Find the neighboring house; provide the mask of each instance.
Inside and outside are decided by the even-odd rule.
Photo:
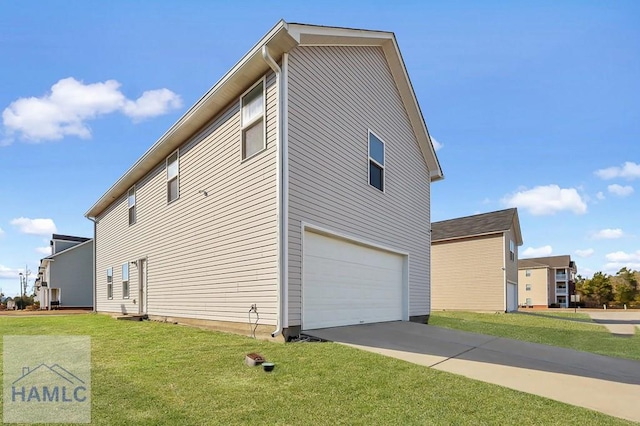
[[[524,259],[519,260],[518,270],[519,280],[519,306],[534,308],[545,308],[553,306],[562,307],[568,307],[571,295],[575,294],[575,278],[577,271],[577,266],[568,254],[556,256]]]
[[[395,320],[427,321],[430,311],[430,184],[443,176],[393,33],[295,24],[281,21],[173,126],[85,213],[95,224],[96,258],[96,310],[138,314],[248,333],[252,307],[259,313],[258,333],[289,338],[306,329]]]
[[[431,305],[433,310],[517,311],[518,299],[518,247],[523,244],[517,209],[503,210],[431,223],[432,246]]]
[[[93,257],[94,248],[93,239],[65,235],[53,234],[50,242],[52,254],[41,260],[35,284],[36,299],[40,302],[40,309],[55,309],[59,308],[68,309],[93,309],[93,272],[94,268]]]

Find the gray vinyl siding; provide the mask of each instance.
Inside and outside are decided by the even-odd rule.
[[[371,242],[409,253],[409,316],[429,314],[430,297],[429,272],[430,244],[430,184],[429,173],[381,48],[375,47],[298,47],[290,52],[288,77],[289,221],[289,245],[288,290],[289,326],[301,324],[301,275],[302,261],[301,222],[308,222]],[[385,194],[368,184],[368,128],[385,142]]]
[[[130,265],[130,299],[122,299],[122,263],[147,258],[147,313],[151,315],[170,316],[220,321],[246,322],[250,304],[257,304],[261,324],[275,324],[277,311],[276,184],[276,147],[277,93],[275,76],[271,73],[267,79],[266,111],[267,149],[248,160],[242,161],[239,100],[226,108],[203,129],[180,148],[179,163],[179,199],[167,205],[165,162],[161,163],[136,184],[137,222],[129,227],[126,193],[99,216],[97,226],[97,307],[99,311],[138,313],[138,306],[132,302],[139,297],[138,267]],[[113,267],[113,300],[108,300],[106,292],[106,269]],[[255,82],[247,81],[247,88]]]
[[[53,249],[54,249],[52,254],[55,254],[63,251],[71,247],[75,246],[79,244],[79,242],[75,241],[54,240],[54,242]]]
[[[513,283],[518,284],[518,248],[515,235],[513,228],[505,232],[505,272],[506,280]],[[514,261],[510,261],[510,240],[514,240],[515,257]]]
[[[88,242],[81,245],[75,243],[77,246],[62,252],[55,256],[50,264],[49,281],[48,285],[52,288],[59,288],[61,307],[93,307],[93,242]]]

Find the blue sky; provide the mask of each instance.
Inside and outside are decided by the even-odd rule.
[[[524,241],[520,256],[571,254],[583,276],[599,270],[614,274],[622,265],[640,269],[640,25],[640,2],[550,1],[528,2],[512,1],[284,2],[216,2],[210,1],[142,2],[28,1],[0,3],[0,286],[7,295],[18,294],[18,274],[26,265],[35,273],[53,232],[90,237],[94,227],[82,214],[194,103],[281,18],[293,22],[394,31],[430,132],[441,146],[437,152],[446,178],[432,186],[432,219],[436,221],[509,207],[518,206]]]

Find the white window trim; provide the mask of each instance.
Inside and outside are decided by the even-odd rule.
[[[137,194],[136,187],[134,184],[127,192],[127,199],[128,211],[127,209],[128,216],[128,220],[129,226],[136,224],[137,220]],[[133,206],[129,206],[128,204],[131,191],[133,191],[133,193],[134,201]],[[130,220],[130,212],[133,207],[134,213],[134,220],[132,223]]]
[[[370,139],[370,135],[374,135],[377,139],[381,141],[383,145],[383,156],[386,164],[387,157],[386,152],[386,142],[370,129],[368,129],[367,138],[367,149],[368,153],[367,170],[367,180],[368,186],[373,188],[379,192],[386,193],[386,165],[381,164],[371,157],[370,146],[371,146]],[[371,184],[370,169],[370,161],[382,168],[382,185],[383,189],[381,190]]]
[[[127,262],[127,280],[124,279],[124,275],[123,273],[122,280],[122,290],[123,290],[122,294],[122,298],[125,299],[129,299],[131,290],[130,285],[130,273],[131,273],[129,264]],[[125,296],[124,291],[124,286],[125,282],[127,285],[127,289],[129,294]],[[125,265],[124,263],[123,266]]]
[[[267,146],[266,123],[266,76],[263,76],[247,90],[241,94],[239,98],[240,110],[240,128],[241,126],[240,139],[241,161],[242,162],[246,161],[258,155],[266,150]],[[263,110],[262,115],[256,117],[244,124],[242,109],[243,111],[243,98],[252,90],[261,83],[263,84],[262,99],[263,97]],[[262,118],[263,148],[250,156],[245,157],[244,130],[250,126]]]
[[[165,162],[165,186],[167,205],[174,203],[180,199],[180,149],[176,149],[176,150],[172,152],[166,157]],[[177,173],[176,177],[177,185],[177,197],[173,200],[169,200],[168,193],[169,195],[168,189],[168,185],[170,181],[168,174],[168,169],[169,165],[168,160],[176,153]]]

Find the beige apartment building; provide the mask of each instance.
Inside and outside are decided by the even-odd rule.
[[[568,307],[575,290],[575,278],[577,271],[577,266],[568,254],[556,256],[522,259],[518,262],[519,302],[520,307],[529,308]]]

